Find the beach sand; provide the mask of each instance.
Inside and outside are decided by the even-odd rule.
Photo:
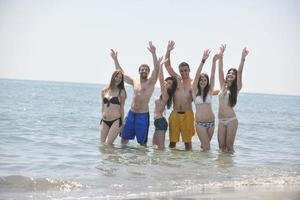
[[[210,192],[208,191],[200,194],[195,193],[190,195],[178,196],[177,196],[171,199],[182,200],[184,199],[189,200],[199,200],[238,200],[242,199],[251,200],[300,200],[300,186],[293,186],[291,187],[268,187],[260,188],[256,187],[244,188],[237,190],[234,191],[230,189],[227,189],[216,192]]]

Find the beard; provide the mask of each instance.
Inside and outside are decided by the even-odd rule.
[[[147,79],[148,75],[147,73],[141,73],[140,76],[141,79]]]

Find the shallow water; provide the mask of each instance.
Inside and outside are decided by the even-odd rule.
[[[246,187],[249,192],[273,187],[275,191],[292,192],[300,192],[300,133],[300,97],[241,93],[238,98],[238,103],[235,109],[239,120],[239,126],[235,146],[236,153],[228,154],[219,152],[217,146],[216,129],[212,142],[212,150],[208,152],[200,152],[198,137],[193,138],[193,152],[183,151],[184,147],[182,143],[178,143],[177,150],[158,151],[151,147],[151,142],[154,129],[152,117],[147,148],[138,146],[135,141],[131,141],[128,146],[121,146],[119,137],[113,146],[100,145],[99,138],[100,103],[99,92],[104,85],[30,81],[8,80],[0,79],[0,199],[120,199],[124,198],[131,199],[187,198],[191,195],[202,195],[203,198],[218,199],[218,196],[211,195],[243,191]],[[130,87],[127,90],[126,113],[130,106],[132,91]],[[217,98],[213,97],[213,110],[217,114]],[[152,115],[154,104],[153,98],[150,103],[150,111]],[[157,89],[154,94],[159,94]]]

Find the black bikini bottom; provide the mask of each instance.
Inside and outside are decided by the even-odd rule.
[[[101,125],[102,121],[103,121],[110,129],[112,125],[115,121],[119,120],[119,127],[123,126],[122,125],[122,119],[120,118],[119,118],[109,121],[101,119],[100,123]]]

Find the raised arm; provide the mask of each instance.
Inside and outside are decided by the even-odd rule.
[[[118,52],[113,50],[114,49],[111,49],[111,53],[110,54],[112,58],[114,61],[115,65],[115,69],[117,70],[121,70],[123,72],[124,76],[124,81],[128,84],[133,85],[133,79],[129,76],[125,75],[124,71],[121,67],[118,60]]]
[[[223,68],[223,57],[226,47],[226,45],[221,45],[220,50],[219,57],[220,55],[219,60],[219,77],[220,87],[222,90],[222,88],[225,83],[224,73]]]
[[[220,56],[220,54],[215,54],[213,58],[212,66],[211,70],[210,81],[210,92],[212,96],[214,93],[215,78],[215,74],[216,62],[219,58]]]
[[[175,42],[171,40],[168,43],[167,50],[165,56],[165,57],[167,60],[166,64],[165,62],[165,67],[168,72],[170,75],[171,76],[172,76],[178,79],[180,76],[175,72],[171,66],[170,53],[174,48]]]
[[[249,52],[246,47],[245,47],[242,52],[241,60],[240,63],[237,73],[237,87],[238,91],[241,90],[242,86],[242,74],[244,65],[245,59]]]
[[[201,72],[205,62],[209,56],[210,52],[210,50],[206,49],[203,54],[201,62],[196,72],[195,79],[194,77],[193,84],[193,92],[192,90],[193,94],[193,97],[195,97],[197,92],[197,87],[199,80]]]
[[[152,54],[154,69],[152,72],[150,77],[149,78],[149,83],[154,85],[156,82],[158,78],[160,66],[158,62],[158,60],[156,54],[156,47],[151,43],[153,42],[149,41],[149,47],[146,48],[150,51],[151,55]]]
[[[165,82],[164,80],[163,67],[164,63],[168,61],[166,60],[167,59],[163,60],[163,57],[160,57],[157,62],[158,62],[159,66],[160,66],[159,75],[160,89],[161,87],[161,93],[167,93],[167,91],[165,87],[164,86]]]

